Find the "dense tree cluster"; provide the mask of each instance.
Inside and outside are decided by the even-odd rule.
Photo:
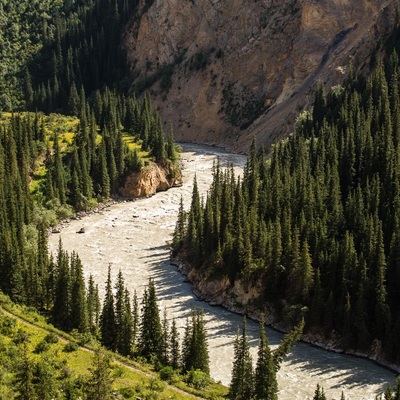
[[[120,270],[114,287],[111,278],[111,266],[109,266],[102,308],[100,304],[98,286],[94,284],[93,277],[89,277],[87,288],[84,281],[81,262],[76,252],[69,256],[60,243],[58,253],[55,261],[51,260],[46,272],[45,285],[48,289],[47,296],[40,300],[52,310],[52,319],[56,326],[67,331],[75,330],[81,333],[90,333],[95,337],[107,348],[126,356],[140,356],[154,364],[172,367],[186,372],[192,370],[199,370],[209,375],[209,364],[208,349],[205,326],[202,311],[193,310],[191,321],[187,321],[184,338],[181,345],[179,339],[179,333],[174,319],[170,328],[166,313],[161,321],[154,281],[150,279],[148,285],[145,289],[140,309],[136,293],[132,297],[125,285],[124,278]]]
[[[26,64],[43,48],[42,33],[44,29],[51,32],[54,27],[53,21],[55,16],[62,8],[62,1],[21,0],[17,2],[4,0],[0,3],[0,41],[2,44],[0,51],[0,110],[11,110],[17,107],[23,106],[23,74]]]
[[[46,260],[46,244],[43,235],[34,231],[38,228],[43,230],[60,219],[71,215],[73,209],[78,211],[92,208],[96,203],[118,192],[127,174],[142,169],[143,162],[137,150],[142,150],[161,163],[177,160],[172,131],[170,131],[168,140],[164,140],[164,133],[159,115],[153,112],[148,95],[141,101],[106,90],[96,96],[96,102],[91,105],[85,101],[76,132],[71,133],[73,139],[69,142],[57,132],[63,123],[63,118],[49,131],[46,123],[54,118],[38,113],[14,114],[0,125],[0,227],[0,259],[1,289],[12,295],[14,300],[23,302],[28,299],[36,306],[37,302],[29,293],[33,286],[31,279],[43,275],[41,271]],[[123,137],[124,131],[131,141],[136,140],[137,149],[131,150]],[[33,248],[36,241],[38,246]]]
[[[187,320],[184,337],[181,344],[176,321],[173,320],[170,328],[166,313],[161,321],[154,281],[151,278],[144,292],[141,307],[139,307],[136,290],[132,298],[125,284],[121,270],[114,286],[111,277],[111,266],[109,266],[103,303],[101,307],[98,286],[90,275],[86,286],[84,280],[82,264],[78,254],[74,252],[70,255],[64,250],[60,241],[56,259],[46,257],[47,253],[41,256],[46,260],[35,276],[27,276],[29,289],[29,303],[40,309],[50,312],[52,321],[56,326],[66,331],[76,331],[82,334],[89,334],[100,341],[103,346],[126,356],[139,356],[156,365],[163,366],[170,366],[174,369],[184,371],[199,370],[209,375],[209,358],[205,325],[202,310],[193,310],[191,318]]]
[[[400,228],[400,132],[399,61],[395,52],[386,63],[380,61],[367,79],[352,73],[343,86],[336,86],[325,95],[323,86],[317,87],[312,111],[303,113],[298,119],[296,131],[291,137],[274,145],[269,156],[257,151],[253,141],[242,181],[237,180],[231,168],[223,172],[218,164],[214,166],[214,180],[205,200],[201,200],[195,183],[190,211],[186,214],[181,209],[174,237],[175,252],[183,247],[190,262],[197,267],[208,268],[210,273],[229,276],[232,283],[238,278],[262,280],[264,287],[264,300],[273,303],[283,318],[306,312],[306,329],[316,329],[328,337],[334,329],[339,334],[343,348],[367,349],[376,339],[382,344],[387,358],[398,362],[400,358],[399,334],[400,330]]]
[[[202,310],[192,310],[192,319],[187,321],[183,339],[181,344],[175,318],[170,327],[166,312],[161,320],[154,281],[150,279],[143,295],[140,312],[136,292],[133,298],[133,309],[131,305],[129,291],[125,288],[122,273],[118,274],[117,282],[113,292],[110,267],[109,269],[103,306],[100,317],[100,323],[101,341],[103,345],[124,355],[131,356],[139,356],[158,366],[170,366],[174,369],[186,372],[193,370],[200,370],[209,376],[209,361],[207,339]]]
[[[107,85],[127,89],[129,84],[125,54],[120,45],[123,28],[136,9],[137,0],[92,0],[83,2],[79,0],[55,1],[23,0],[16,2],[5,0],[0,5],[0,40],[2,44],[0,62],[0,110],[37,109],[47,112],[75,112],[74,98],[84,88],[87,95]]]
[[[33,245],[40,235],[34,231],[41,225],[47,226],[71,214],[72,210],[84,210],[94,206],[96,202],[117,193],[128,172],[141,169],[143,161],[139,155],[140,150],[159,163],[177,159],[171,130],[167,141],[159,115],[152,111],[148,95],[139,101],[127,93],[125,56],[119,45],[122,29],[136,8],[136,0],[94,0],[83,2],[79,0],[57,1],[22,0],[18,2],[5,1],[0,4],[0,39],[1,45],[0,70],[0,110],[37,110],[66,113],[80,118],[76,131],[71,132],[72,140],[59,133],[61,126],[49,131],[45,121],[47,117],[37,112],[12,115],[9,120],[0,124],[0,262],[1,288],[16,301],[38,304],[36,297],[31,297],[32,286],[37,292],[46,290],[36,288],[43,275],[41,271],[45,262],[43,240],[37,248]],[[138,145],[133,150],[129,150],[128,141],[135,141]],[[129,135],[128,140],[123,140],[123,135]]]
[[[56,133],[53,142],[53,148],[46,153],[46,178],[43,183],[42,193],[47,201],[56,201],[62,204],[68,203],[78,210],[89,208],[94,199],[103,199],[117,193],[122,185],[127,174],[133,171],[140,171],[143,165],[143,161],[139,155],[139,150],[149,153],[157,163],[166,163],[168,158],[172,161],[176,161],[176,155],[172,131],[168,142],[164,137],[164,131],[158,114],[152,111],[149,97],[145,96],[143,101],[138,101],[134,98],[120,95],[112,91],[106,90],[102,93],[97,92],[95,102],[91,104],[83,101],[83,108],[79,114],[79,124],[72,143],[66,151],[62,153]],[[131,151],[123,135],[129,135],[129,139],[142,145]]]

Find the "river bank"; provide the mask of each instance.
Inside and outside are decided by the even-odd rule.
[[[199,285],[200,282],[195,279],[199,276],[197,273],[191,273],[194,269],[188,264],[182,261],[179,257],[171,258],[171,264],[177,267],[180,273],[187,277],[188,281],[193,285],[193,293],[200,299],[206,302],[212,306],[220,306],[234,313],[242,316],[245,315],[252,320],[259,323],[263,319],[267,326],[284,335],[288,330],[284,323],[278,321],[272,308],[266,307],[261,310],[254,307],[247,307],[240,304],[236,301],[232,301],[232,297],[225,290],[223,294],[218,296],[212,295],[201,289],[206,285]],[[339,337],[328,341],[319,335],[308,332],[302,335],[301,342],[332,353],[348,355],[373,362],[377,365],[387,369],[387,370],[396,374],[400,374],[400,366],[391,363],[385,360],[382,354],[380,344],[375,342],[372,347],[371,351],[368,353],[352,349],[343,349],[340,345]]]

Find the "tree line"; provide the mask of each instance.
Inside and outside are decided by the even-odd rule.
[[[69,331],[75,330],[79,333],[93,336],[106,348],[125,356],[141,358],[159,368],[169,366],[184,373],[193,370],[199,370],[210,375],[207,337],[202,310],[194,309],[190,318],[187,319],[183,337],[181,341],[176,319],[169,320],[165,309],[161,318],[154,281],[150,278],[139,306],[136,291],[131,295],[125,284],[123,274],[119,271],[114,286],[111,277],[111,267],[109,265],[103,304],[100,303],[98,286],[90,275],[86,286],[84,279],[81,261],[76,253],[69,254],[62,247],[61,241],[55,260],[50,260],[46,285],[49,289],[46,301],[53,323],[62,330]]]
[[[236,178],[231,167],[223,171],[218,162],[214,167],[214,179],[206,198],[200,199],[195,181],[190,210],[186,213],[181,206],[174,235],[174,252],[181,252],[194,267],[206,269],[211,276],[228,276],[232,285],[238,279],[262,282],[261,301],[273,304],[280,318],[289,322],[305,313],[306,331],[317,332],[327,338],[338,333],[342,348],[366,350],[374,343],[381,343],[386,360],[400,362],[400,348],[397,338],[400,331],[400,305],[397,297],[400,292],[399,226],[400,194],[400,135],[399,60],[394,52],[386,62],[379,61],[368,79],[352,71],[343,86],[335,86],[326,94],[323,85],[316,87],[313,107],[299,116],[294,134],[273,146],[268,157],[253,141],[242,180]]]

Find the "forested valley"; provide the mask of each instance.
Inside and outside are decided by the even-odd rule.
[[[114,284],[109,271],[103,303],[92,275],[86,283],[78,253],[66,253],[61,242],[56,256],[49,255],[47,243],[49,228],[79,211],[87,211],[117,194],[128,173],[142,170],[150,161],[178,170],[178,150],[173,141],[173,133],[152,107],[149,93],[137,98],[131,92],[126,56],[118,44],[128,21],[137,11],[137,0],[1,1],[0,5],[0,288],[14,304],[1,294],[1,309],[26,306],[27,313],[39,311],[54,326],[73,335],[63,352],[76,352],[80,344],[94,348],[94,361],[88,375],[73,376],[60,356],[59,333],[33,339],[9,315],[0,317],[0,397],[10,399],[75,399],[166,398],[163,384],[155,377],[148,386],[138,383],[135,388],[114,390],[110,354],[92,344],[97,342],[120,355],[137,359],[168,382],[208,398],[277,399],[276,371],[295,340],[299,339],[305,321],[305,329],[329,337],[333,329],[339,334],[342,347],[364,350],[379,342],[388,360],[399,363],[400,349],[396,339],[400,333],[398,294],[400,290],[399,178],[400,132],[399,62],[395,52],[386,66],[380,61],[369,79],[352,73],[345,84],[325,93],[322,85],[316,91],[313,109],[300,115],[295,132],[288,140],[275,144],[269,158],[253,143],[242,181],[237,181],[232,172],[215,165],[214,181],[204,205],[194,185],[191,211],[185,214],[182,207],[174,237],[174,251],[185,255],[192,265],[207,269],[213,276],[228,275],[232,283],[239,278],[264,281],[262,300],[274,304],[280,317],[293,329],[274,352],[270,351],[261,323],[259,359],[253,375],[246,337],[246,319],[242,333],[237,335],[230,391],[211,381],[206,332],[202,310],[194,309],[181,339],[174,320],[170,324],[166,310],[160,318],[154,281],[150,280],[140,303],[135,293],[128,292],[121,270]],[[314,399],[324,399],[323,390],[318,387]],[[400,394],[389,389],[385,398],[390,399]]]
[[[121,272],[115,287],[108,278],[104,303],[101,308],[97,288],[92,279],[84,281],[82,264],[78,254],[64,252],[61,241],[56,259],[48,254],[47,238],[50,227],[78,212],[90,210],[118,193],[127,175],[139,171],[152,162],[165,166],[173,173],[178,170],[176,149],[171,128],[166,135],[159,114],[153,110],[148,94],[138,101],[128,90],[129,83],[124,54],[119,45],[122,29],[135,10],[136,2],[99,0],[86,2],[76,1],[39,1],[1,2],[0,7],[1,64],[0,91],[0,261],[1,290],[14,302],[38,310],[55,326],[73,334],[74,340],[82,344],[89,344],[98,339],[102,345],[123,355],[142,357],[142,361],[187,371],[198,370],[190,379],[210,383],[205,333],[201,312],[193,309],[193,317],[187,324],[185,339],[186,358],[181,355],[176,326],[172,324],[172,340],[165,318],[162,326],[152,281],[139,307],[137,298],[131,296],[125,287]],[[17,328],[14,320],[4,317],[2,321],[1,398],[47,399],[54,398],[131,398],[135,393],[160,398],[163,387],[145,391],[144,386],[119,396],[111,386],[110,357],[96,351],[99,363],[91,371],[98,384],[105,383],[104,393],[98,394],[87,375],[71,380],[58,356],[46,360],[50,346],[57,338],[45,338],[33,350],[27,333]],[[67,351],[75,351],[79,345],[73,342]],[[106,371],[97,371],[101,361]],[[43,360],[36,361],[39,357],[32,354],[43,354]],[[175,373],[167,371],[167,380]]]
[[[128,93],[123,83],[125,72],[124,54],[117,44],[124,24],[130,15],[129,3],[99,0],[83,3],[79,1],[57,2],[7,2],[1,5],[2,27],[2,40],[10,49],[2,59],[4,75],[1,80],[4,112],[0,122],[0,186],[1,208],[0,269],[2,276],[1,288],[16,301],[23,302],[42,308],[46,303],[42,297],[46,278],[46,249],[43,243],[46,229],[61,219],[71,216],[73,212],[92,208],[99,202],[116,194],[128,173],[140,170],[150,159],[162,164],[175,162],[177,158],[171,129],[168,142],[164,138],[164,130],[159,115],[153,111],[147,95],[140,101]]]
[[[322,85],[316,89],[312,110],[303,112],[298,118],[295,132],[288,139],[274,145],[269,155],[258,151],[254,140],[242,180],[237,180],[230,169],[223,170],[217,163],[214,168],[214,180],[206,199],[200,200],[195,183],[190,211],[186,213],[181,210],[174,235],[175,251],[211,279],[228,276],[232,286],[239,279],[249,282],[250,286],[262,281],[262,287],[256,304],[261,310],[265,303],[274,304],[278,319],[289,324],[305,316],[305,331],[327,339],[338,338],[340,348],[365,351],[378,345],[388,361],[398,363],[400,359],[399,334],[400,325],[399,226],[400,151],[399,64],[396,51],[385,62],[379,61],[368,79],[353,72],[343,86],[336,86],[326,94]]]

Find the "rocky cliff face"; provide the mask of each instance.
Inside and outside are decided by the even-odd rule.
[[[164,120],[172,122],[176,139],[221,145],[236,151],[246,151],[251,137],[256,134],[259,143],[269,144],[290,131],[297,115],[309,101],[310,90],[317,79],[329,86],[342,82],[351,63],[358,69],[366,66],[379,38],[387,34],[393,24],[396,0],[141,0],[138,14],[126,33],[125,42],[136,87],[150,89]]]
[[[240,279],[236,279],[233,285],[227,276],[219,276],[211,277],[203,270],[194,268],[189,264],[179,259],[174,259],[173,262],[178,268],[188,279],[193,284],[193,292],[200,298],[214,305],[220,305],[234,312],[247,315],[258,320],[262,319],[268,324],[276,323],[278,319],[275,311],[271,304],[266,303],[263,299],[265,290],[262,283],[262,279],[258,280],[254,279],[250,281],[244,278]]]
[[[178,185],[182,183],[182,179],[181,172],[176,170],[170,163],[164,166],[160,166],[155,163],[151,162],[148,165],[144,166],[140,172],[132,172],[126,179],[124,185],[120,190],[120,194],[125,197],[149,197],[160,191],[164,191],[175,185]]]

